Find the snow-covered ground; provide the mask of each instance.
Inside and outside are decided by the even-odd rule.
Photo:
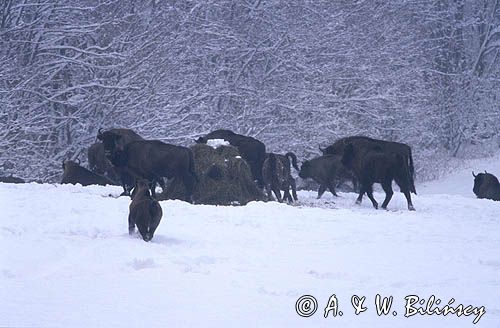
[[[108,197],[121,193],[118,187],[84,187],[64,185],[0,185],[0,327],[188,327],[284,327],[290,326],[307,327],[472,327],[475,316],[413,316],[405,319],[405,296],[414,294],[426,299],[433,295],[442,300],[441,307],[454,297],[453,307],[460,303],[485,308],[486,312],[476,326],[500,328],[500,202],[475,199],[472,193],[472,177],[468,168],[441,180],[417,186],[420,195],[413,197],[417,212],[408,212],[403,195],[396,192],[388,211],[374,210],[366,196],[361,206],[353,205],[356,195],[342,192],[337,199],[326,193],[320,201],[315,199],[316,192],[299,192],[300,203],[293,206],[275,203],[251,203],[243,207],[225,207],[193,205],[178,201],[161,201],[164,217],[151,243],[127,236],[127,222],[129,199]],[[318,300],[318,311],[307,319],[296,314],[296,301],[307,293]],[[394,297],[391,314],[377,317],[374,300],[377,294]],[[324,310],[332,293],[336,295],[342,316],[323,318]],[[500,161],[489,160],[472,167],[476,171],[489,170],[500,176]],[[366,296],[366,312],[356,315],[350,301],[353,295]],[[376,193],[375,197],[381,202],[384,194]]]

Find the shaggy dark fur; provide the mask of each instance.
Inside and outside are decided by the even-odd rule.
[[[105,177],[92,172],[73,161],[68,160],[62,163],[62,167],[64,171],[62,177],[61,184],[81,184],[82,186],[95,185],[114,185],[113,181],[112,181]]]
[[[166,177],[167,179],[178,178],[183,182],[186,188],[186,201],[192,202],[193,189],[197,179],[195,172],[193,153],[189,148],[167,144],[157,140],[145,140],[133,141],[129,143],[121,150],[119,145],[121,137],[115,134],[105,132],[100,135],[104,145],[106,156],[115,167],[120,168],[129,173],[136,178],[146,179],[150,182],[152,196],[156,198],[155,191],[156,181],[165,189],[162,177]]]
[[[103,132],[100,128],[97,134],[97,139],[102,140],[111,136],[117,136],[115,145],[117,149],[122,150],[130,142],[144,139],[134,131],[130,129],[111,129]],[[114,167],[111,163],[113,173],[118,176],[124,191],[120,196],[130,196],[130,193],[135,184],[135,179],[128,171],[118,167]],[[90,147],[88,152],[89,160],[89,166],[92,171],[94,167],[101,167],[100,170],[106,170],[106,163],[110,164],[110,163],[106,156],[103,143],[102,146],[93,151],[95,154],[90,152]],[[108,170],[108,176],[112,176],[111,170]]]
[[[473,191],[476,196],[481,199],[489,199],[497,201],[500,201],[500,184],[498,179],[492,174],[488,173],[485,170],[485,173],[481,173],[476,175],[472,172],[474,179],[474,184]]]
[[[128,218],[129,230],[129,234],[134,234],[136,225],[144,241],[148,242],[153,238],[155,230],[157,229],[162,217],[162,209],[158,201],[151,196],[149,192],[149,185],[146,180],[138,179],[136,186],[134,189],[134,194],[133,199],[129,207],[129,214]]]
[[[347,145],[350,144],[357,150],[363,151],[372,150],[380,150],[387,153],[395,153],[400,155],[404,158],[404,162],[407,166],[410,173],[410,191],[416,194],[416,191],[414,183],[414,179],[415,173],[411,149],[411,147],[403,143],[394,142],[375,139],[364,136],[352,136],[338,139],[334,144],[329,146],[324,149],[320,148],[323,154],[335,154],[343,157],[344,150]]]
[[[342,157],[337,155],[323,155],[325,156],[320,156],[307,161],[304,161],[299,172],[299,176],[303,179],[311,178],[320,185],[317,198],[319,199],[328,188],[334,196],[337,196],[335,188],[338,185],[346,181],[352,181],[355,190],[357,187],[357,181],[352,172],[345,167],[344,166],[341,161]]]
[[[296,156],[292,153],[288,153],[284,155],[269,153],[266,158],[263,164],[262,173],[264,184],[267,194],[268,200],[272,200],[271,190],[275,195],[280,203],[285,199],[289,202],[297,201],[296,186],[294,178],[291,175],[290,162],[289,157],[295,165],[293,166],[297,168]],[[280,190],[285,191],[282,199]],[[292,191],[292,195],[290,195],[290,188]]]
[[[393,194],[392,185],[393,180],[397,183],[407,200],[409,210],[415,210],[411,200],[410,191],[410,173],[402,155],[395,153],[389,153],[381,151],[370,150],[355,148],[351,143],[345,146],[342,163],[355,173],[360,183],[360,192],[356,203],[361,203],[363,195],[366,192],[374,207],[378,209],[378,204],[373,196],[373,183],[380,183],[387,196],[382,204],[382,208],[386,209],[388,204],[391,199]]]
[[[110,162],[106,158],[104,152],[104,147],[102,142],[96,142],[89,147],[87,152],[89,169],[94,173],[108,177],[110,180],[118,182],[120,181],[120,177],[118,175]]]

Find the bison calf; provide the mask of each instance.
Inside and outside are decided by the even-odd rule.
[[[341,156],[333,155],[323,155],[325,156],[320,156],[307,161],[304,161],[300,169],[299,176],[303,179],[310,178],[317,182],[320,186],[318,192],[318,200],[328,188],[334,196],[337,196],[335,186],[338,184],[348,180],[352,180],[354,188],[356,189],[357,183],[353,175],[341,162]]]
[[[291,158],[294,166],[298,170],[296,155],[290,152],[285,155],[270,153],[267,156],[263,164],[262,173],[263,180],[266,191],[267,192],[268,200],[272,200],[271,191],[275,194],[279,202],[282,202],[284,198],[289,202],[297,201],[296,186],[294,178],[291,175],[290,162],[289,158]],[[284,190],[284,194],[282,199],[280,190]],[[292,190],[292,195],[290,195],[290,187]]]
[[[473,191],[476,196],[481,199],[488,199],[498,201],[500,201],[500,184],[498,179],[492,174],[488,173],[485,170],[485,173],[481,173],[476,175],[472,172],[474,179],[474,184]]]
[[[379,151],[369,150],[367,151],[355,150],[351,143],[345,147],[342,163],[353,171],[360,182],[360,192],[356,203],[360,204],[365,191],[375,208],[378,209],[378,204],[373,196],[373,183],[380,183],[387,196],[381,206],[385,210],[393,195],[392,184],[393,179],[397,183],[407,200],[409,211],[415,210],[411,200],[410,192],[411,186],[410,173],[406,164],[404,156],[396,153],[390,153]]]
[[[162,210],[159,202],[152,197],[149,191],[149,186],[148,181],[141,179],[136,181],[136,186],[134,190],[133,199],[129,207],[129,218],[128,216],[129,232],[132,235],[135,231],[135,227],[136,225],[144,241],[149,242],[153,237],[155,231],[160,223],[162,216]]]

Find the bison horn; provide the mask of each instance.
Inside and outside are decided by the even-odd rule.
[[[102,135],[102,130],[104,129],[100,128],[98,130],[98,135]]]
[[[75,160],[76,161],[79,166],[81,162],[80,161],[77,157]]]
[[[485,174],[489,174],[488,173],[485,169]]]
[[[477,176],[477,174],[476,176],[472,170],[472,174],[474,178]]]

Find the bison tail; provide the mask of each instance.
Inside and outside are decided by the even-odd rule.
[[[299,169],[297,162],[297,158],[296,155],[292,152],[287,152],[285,156],[291,160],[292,164],[293,167],[298,171],[300,171],[300,167]]]
[[[412,156],[411,150],[410,148],[409,157],[409,173],[410,187],[410,191],[415,194],[417,194],[414,181],[415,175],[414,164]]]
[[[397,159],[398,163],[402,170],[403,175],[401,178],[407,181],[409,190],[410,192],[414,192],[411,190],[414,189],[413,180],[411,175],[411,171],[410,166],[407,159],[402,155],[398,154],[396,154]]]

